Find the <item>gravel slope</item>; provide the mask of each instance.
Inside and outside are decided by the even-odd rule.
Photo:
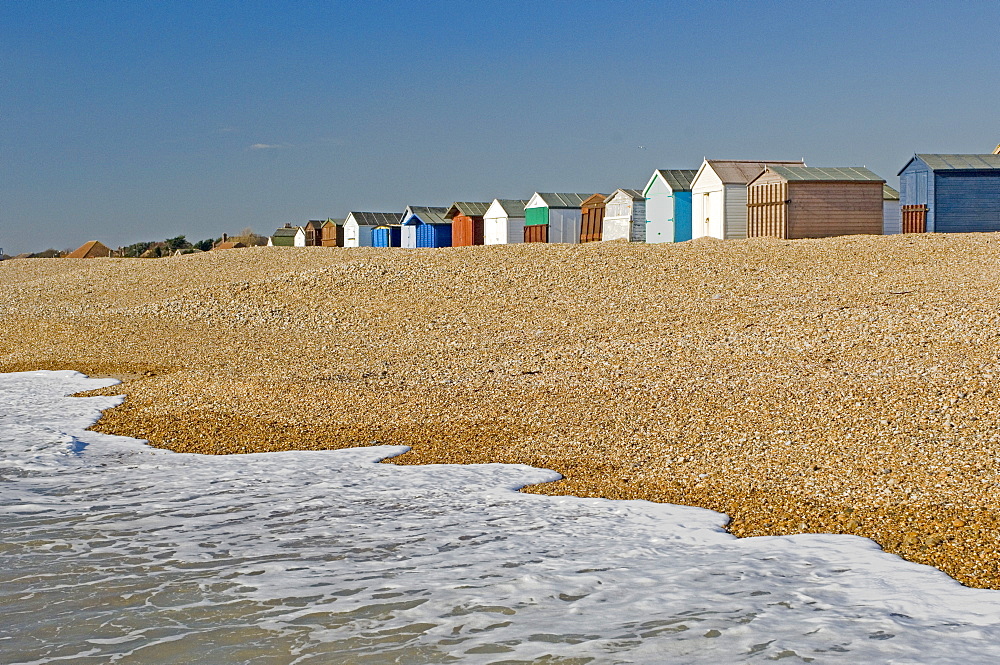
[[[868,536],[908,559],[937,566],[968,585],[1000,588],[997,517],[1000,439],[997,409],[1000,343],[1000,237],[990,234],[928,236],[850,237],[809,241],[696,241],[674,245],[517,245],[430,250],[253,248],[162,259],[20,260],[0,262],[0,370],[65,369],[125,378],[126,384],[103,392],[128,394],[126,404],[109,412],[95,429],[149,439],[155,445],[188,452],[220,453],[356,446],[377,442],[415,447],[394,463],[517,462],[555,469],[567,479],[527,491],[663,501],[703,506],[729,513],[737,536],[834,531]]]

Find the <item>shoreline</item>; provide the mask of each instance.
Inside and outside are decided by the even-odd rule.
[[[96,394],[125,394],[125,404],[107,411],[93,429],[149,440],[156,447],[213,454],[355,447],[375,442],[412,447],[391,464],[519,462],[559,472],[565,479],[521,491],[696,505],[730,515],[729,531],[738,536],[845,532],[872,538],[888,552],[939,568],[967,586],[1000,589],[997,543],[1000,473],[1000,421],[995,413],[1000,368],[996,338],[1000,239],[988,233],[962,236],[849,237],[810,241],[693,242],[675,246],[611,244],[476,247],[424,251],[260,248],[154,260],[32,260],[0,263],[0,303],[8,323],[0,332],[0,371],[66,369],[127,379]]]

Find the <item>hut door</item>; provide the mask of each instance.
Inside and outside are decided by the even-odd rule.
[[[928,207],[925,203],[920,205],[906,205],[902,206],[902,233],[922,233],[926,232],[926,220]]]
[[[416,247],[428,248],[437,246],[434,230],[431,224],[419,224],[416,228]]]
[[[748,187],[748,237],[771,237],[788,239],[788,198],[787,183],[780,182],[758,184]]]
[[[524,242],[529,243],[533,242],[546,243],[548,242],[548,224],[544,225],[526,225],[524,228]]]
[[[583,207],[582,212],[580,243],[599,241],[602,239],[603,224],[603,219],[605,215],[605,208],[591,207]]]

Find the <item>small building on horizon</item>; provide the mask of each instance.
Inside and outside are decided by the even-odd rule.
[[[268,240],[267,246],[298,247],[304,247],[306,237],[304,229],[298,226],[293,227],[290,223],[286,223],[284,227],[276,229],[274,233]]]
[[[99,241],[92,240],[66,255],[64,258],[105,258],[113,256],[112,250]]]

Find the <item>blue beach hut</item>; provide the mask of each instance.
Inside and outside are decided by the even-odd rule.
[[[985,232],[1000,231],[1000,154],[916,154],[900,171],[900,201],[902,213],[902,231],[906,233],[927,232]]]
[[[402,248],[418,248],[451,247],[452,229],[451,221],[445,217],[448,208],[438,207],[408,206],[403,214],[400,240]]]
[[[401,227],[398,225],[389,225],[376,227],[372,229],[372,247],[401,247]]]

